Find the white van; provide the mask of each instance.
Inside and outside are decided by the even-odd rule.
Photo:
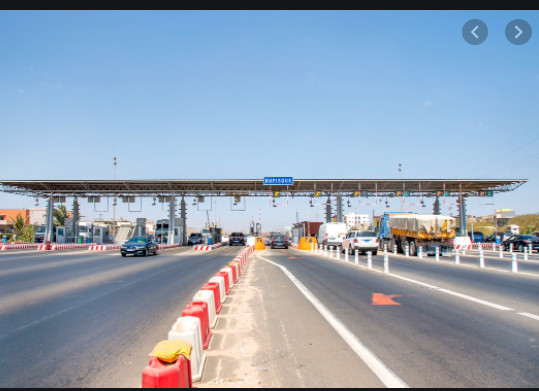
[[[317,237],[317,241],[319,244],[327,246],[342,247],[343,241],[347,234],[347,228],[345,223],[329,222],[331,223],[324,223],[319,227],[319,231]]]

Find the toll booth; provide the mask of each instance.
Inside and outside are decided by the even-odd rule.
[[[146,236],[146,218],[137,218],[136,221],[136,225],[135,229],[134,236]]]

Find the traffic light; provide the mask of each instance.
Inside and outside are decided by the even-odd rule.
[[[273,196],[274,197],[278,197],[280,193],[279,191],[274,191]]]
[[[407,197],[410,195],[410,192],[406,190],[404,192],[404,196]]]
[[[486,192],[486,196],[491,197],[493,196],[493,191],[491,190],[487,190]]]

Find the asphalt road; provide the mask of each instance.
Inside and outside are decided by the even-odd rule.
[[[226,387],[221,379],[235,377],[227,386],[246,387],[380,387],[396,381],[411,387],[539,387],[539,260],[519,261],[519,273],[512,273],[510,259],[485,258],[485,268],[479,268],[475,254],[462,255],[458,266],[452,258],[422,259],[389,255],[389,273],[384,273],[383,255],[374,256],[370,270],[363,255],[355,266],[351,256],[348,263],[306,251],[269,249],[252,254],[245,278],[226,301],[208,351],[209,356],[200,387]],[[0,387],[140,387],[141,373],[155,344],[165,338],[171,326],[201,286],[244,248],[224,247],[210,253],[195,252],[188,249],[163,250],[158,256],[122,258],[116,253],[61,252],[44,254],[31,251],[0,255]]]
[[[528,261],[526,273],[512,273],[506,264],[505,271],[497,264],[504,261],[492,260],[496,265],[482,268],[470,265],[475,261],[473,256],[461,257],[462,264],[456,266],[451,258],[435,262],[433,257],[421,260],[399,256],[389,256],[389,273],[383,273],[383,255],[373,257],[373,268],[368,270],[366,256],[361,256],[357,265],[352,264],[355,258],[350,257],[348,263],[327,257],[294,250],[294,260],[275,249],[258,256],[283,266],[309,290],[338,320],[407,385],[413,387],[539,387],[539,261]]]
[[[140,387],[142,370],[148,363],[148,355],[156,343],[166,338],[169,329],[198,290],[221,268],[231,261],[243,248],[226,248],[211,253],[197,252],[186,248],[162,250],[158,256],[122,258],[118,252],[89,253],[85,251],[45,253],[27,252],[0,255],[0,363],[0,387]]]

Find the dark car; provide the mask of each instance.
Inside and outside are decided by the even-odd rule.
[[[512,243],[512,248],[516,251],[523,252],[525,247],[529,248],[530,244],[533,250],[539,251],[539,237],[532,235],[512,235],[509,239],[505,240],[501,243],[501,247],[503,251],[510,250]]]
[[[240,245],[241,245],[245,246],[246,242],[246,239],[244,234],[240,232],[233,232],[229,237],[229,246]]]
[[[270,244],[272,249],[277,248],[283,248],[288,249],[288,242],[287,238],[283,235],[274,235],[272,238],[272,239]]]
[[[121,246],[120,251],[123,257],[129,254],[134,255],[140,254],[146,256],[147,256],[151,253],[158,256],[158,245],[156,241],[150,238],[146,237],[133,237]]]
[[[485,243],[485,238],[483,233],[479,231],[474,231],[473,234],[473,238],[471,232],[468,232],[468,235],[472,241],[472,242],[477,243]]]
[[[193,233],[189,236],[188,240],[188,244],[189,246],[194,245],[204,244],[204,238],[202,234],[203,233]]]

